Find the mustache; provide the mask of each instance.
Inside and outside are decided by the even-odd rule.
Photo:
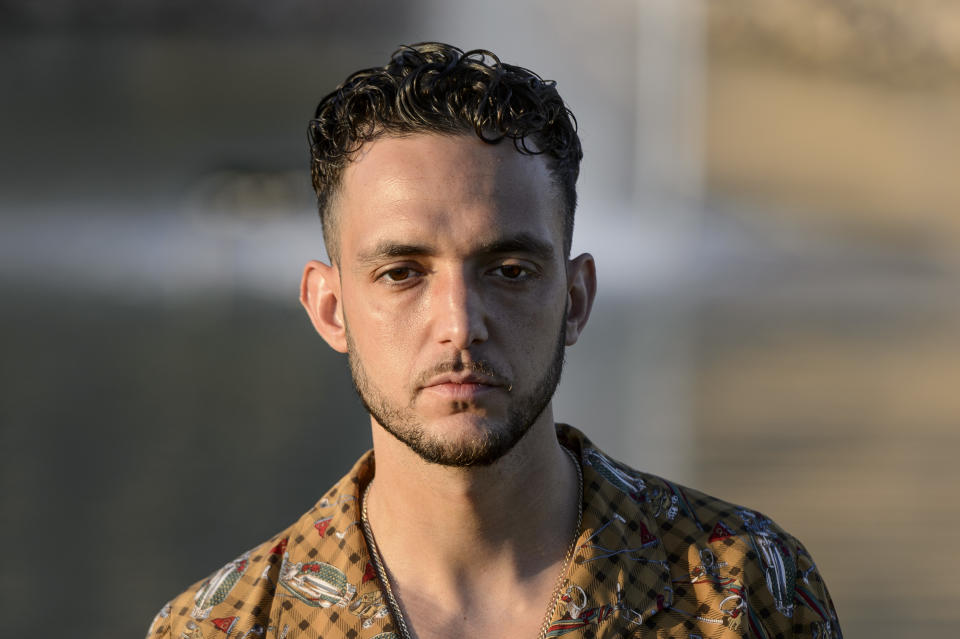
[[[456,373],[469,372],[484,376],[505,387],[512,388],[512,383],[510,379],[501,373],[487,360],[473,360],[465,363],[461,358],[449,361],[441,362],[419,374],[416,381],[417,387],[424,387],[432,378],[445,373]]]

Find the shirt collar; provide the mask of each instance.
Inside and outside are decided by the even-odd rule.
[[[336,627],[345,633],[348,629],[363,630],[363,638],[391,631],[395,626],[391,619],[372,564],[362,528],[360,504],[362,494],[374,475],[373,451],[369,451],[359,459],[350,472],[329,490],[320,501],[291,528],[286,547],[279,549],[284,558],[276,593],[284,597],[294,597],[307,606],[331,610],[329,616],[336,619]]]

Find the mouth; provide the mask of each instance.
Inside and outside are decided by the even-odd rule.
[[[421,388],[423,391],[449,399],[465,401],[474,399],[497,390],[509,390],[509,386],[500,377],[472,372],[465,371],[457,373],[449,372],[435,376],[427,381]]]

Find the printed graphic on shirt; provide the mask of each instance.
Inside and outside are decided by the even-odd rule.
[[[720,612],[726,617],[725,624],[733,630],[739,630],[743,620],[743,615],[746,611],[746,602],[744,598],[744,589],[742,580],[738,579],[731,580],[724,580],[720,585],[724,588],[726,596],[720,601],[719,606]]]
[[[659,486],[654,486],[643,495],[645,501],[648,505],[649,511],[653,517],[666,517],[669,521],[673,521],[676,517],[679,511],[679,498],[675,495],[671,494],[667,489]]]
[[[204,639],[204,635],[198,624],[193,619],[186,622],[184,631],[180,635],[178,639]]]
[[[640,521],[640,536],[641,548],[647,548],[658,543],[659,539],[648,530],[647,525]]]
[[[230,562],[215,573],[202,584],[196,594],[194,599],[195,605],[190,615],[196,619],[206,619],[213,607],[223,602],[249,566],[249,551],[235,560]]]
[[[283,537],[269,552],[269,554],[284,555],[288,544],[288,537]]]
[[[212,619],[211,623],[218,629],[229,635],[237,624],[238,618],[237,616],[228,616],[230,617],[216,618]]]
[[[765,578],[767,587],[774,599],[775,606],[780,613],[789,618],[793,616],[794,600],[796,581],[796,562],[788,547],[776,532],[771,529],[772,522],[758,513],[740,507],[737,512],[744,524],[751,544],[758,555]]]
[[[683,513],[696,525],[699,530],[703,531],[704,527],[696,515],[688,500],[683,488],[674,483],[664,479],[663,481],[669,488],[671,492],[671,505],[667,513],[667,517],[671,522],[675,519],[678,511]]]
[[[356,597],[349,605],[349,611],[360,618],[362,622],[362,627],[366,629],[373,625],[374,620],[387,616],[388,609],[380,590],[376,590]]]
[[[377,578],[377,574],[375,568],[371,562],[367,562],[365,568],[361,583],[365,583],[369,581],[373,580]]]
[[[709,586],[720,596],[719,603],[714,599],[711,604],[709,596],[699,600],[703,605],[694,612],[671,606],[669,609],[686,617],[701,622],[726,627],[736,631],[740,629],[747,609],[742,579],[738,578],[720,576],[714,568],[723,564],[709,564],[710,559],[705,559],[704,563],[711,567],[701,564],[691,569],[691,577],[689,581],[681,580],[674,580],[674,584]],[[753,634],[759,637],[766,636],[761,632],[753,631]],[[712,557],[712,552],[708,550],[708,557]]]
[[[583,589],[576,585],[570,585],[561,597],[561,602],[565,604],[566,610],[560,619],[553,622],[548,629],[546,637],[558,637],[574,631],[582,629],[592,624],[598,624],[607,619],[614,611],[613,606],[607,605],[587,607],[587,597]]]
[[[275,639],[286,639],[287,635],[289,631],[289,624],[285,624],[278,630],[275,625],[269,625],[267,628],[267,632],[277,638]]]
[[[344,573],[332,565],[322,562],[310,562],[290,563],[289,553],[285,553],[279,579],[281,586],[298,599],[312,606],[325,608],[334,605],[345,607],[353,598],[356,593],[356,587],[348,582]]]
[[[649,560],[640,551],[656,545],[660,542],[659,538],[652,534],[642,521],[639,525],[639,546],[632,544],[628,547],[620,547],[611,548],[598,541],[603,532],[615,522],[626,525],[626,520],[614,511],[611,518],[598,528],[577,547],[576,552],[578,553],[583,549],[588,549],[594,551],[595,555],[585,561],[587,563],[603,560],[616,556],[620,559],[634,561]]]
[[[712,543],[717,541],[721,541],[730,537],[734,536],[735,533],[721,520],[719,520],[714,527],[709,538],[709,542]]]
[[[321,538],[326,535],[325,534],[332,520],[332,516],[328,516],[316,520],[314,523],[314,527],[317,531]]]
[[[257,637],[263,637],[265,634],[265,628],[260,624],[254,624],[244,633],[240,634],[239,639],[249,639]]]
[[[588,598],[583,588],[575,584],[568,586],[562,595],[560,600],[565,609],[560,618],[549,626],[546,637],[557,637],[595,625],[598,626],[619,612],[630,624],[638,626],[642,623],[643,616],[639,611],[629,608],[623,600],[622,590],[618,582],[616,591],[617,599],[615,603],[588,607]]]
[[[717,560],[713,552],[710,548],[701,548],[699,554],[701,563],[692,567],[690,571],[691,577],[691,583],[696,583],[707,580],[719,578],[719,568],[726,567],[728,563]]]
[[[593,468],[605,479],[620,490],[637,501],[643,501],[642,494],[646,487],[644,480],[636,476],[594,448],[586,448],[583,453],[586,461]]]

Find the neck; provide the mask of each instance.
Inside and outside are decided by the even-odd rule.
[[[459,589],[464,594],[494,574],[517,583],[542,577],[542,573],[562,561],[572,539],[578,512],[577,469],[558,443],[549,406],[516,446],[491,466],[460,468],[447,467],[426,462],[374,422],[373,431],[376,460],[376,476],[367,498],[368,517],[379,549],[391,573],[396,574],[401,581],[423,575],[442,588]],[[429,549],[423,553],[409,553],[410,548]]]

